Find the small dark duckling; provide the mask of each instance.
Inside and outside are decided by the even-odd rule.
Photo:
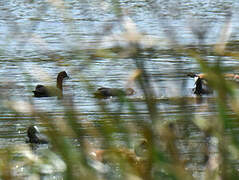
[[[26,140],[26,143],[41,144],[48,144],[48,141],[44,139],[39,138],[37,135],[39,132],[38,128],[36,127],[38,126],[32,125],[28,128],[27,132],[28,140]]]
[[[63,89],[62,86],[63,80],[69,78],[69,77],[65,71],[63,71],[59,73],[57,77],[56,88],[54,87],[48,87],[41,85],[37,85],[34,91],[31,91],[34,93],[34,97],[46,97],[57,96],[61,96],[64,94],[62,93]]]
[[[135,93],[134,89],[130,88],[122,89],[115,88],[111,88],[101,87],[102,88],[98,88],[96,92],[94,93],[95,97],[100,98],[107,98],[115,96],[129,96],[135,94]]]
[[[193,73],[189,73],[188,76],[194,78],[195,82],[195,88],[193,88],[193,93],[200,96],[204,94],[209,94],[213,93],[212,89],[209,87],[207,82],[205,78],[207,76],[204,74],[198,74],[198,75]]]

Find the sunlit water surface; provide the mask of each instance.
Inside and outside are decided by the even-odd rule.
[[[108,87],[124,87],[129,77],[135,68],[134,61],[130,59],[120,59],[100,58],[91,62],[89,66],[83,66],[85,60],[83,56],[76,57],[73,50],[79,50],[109,47],[117,44],[110,39],[119,35],[122,31],[122,27],[106,2],[92,2],[92,4],[85,4],[75,0],[67,1],[65,9],[47,5],[41,1],[13,1],[0,3],[0,11],[2,15],[0,22],[0,71],[1,75],[0,80],[3,91],[1,95],[8,96],[10,101],[27,101],[31,99],[34,106],[38,110],[50,113],[54,117],[59,118],[64,116],[64,109],[60,100],[54,97],[46,98],[32,98],[32,91],[37,84],[55,84],[55,78],[58,72],[64,70],[69,74],[70,79],[64,82],[64,94],[71,97],[83,123],[94,122],[101,119],[103,115],[95,99],[89,91],[83,77],[95,86],[95,88],[103,86]],[[232,39],[238,40],[238,3],[232,0],[222,1],[179,1],[159,1],[160,9],[156,16],[144,1],[128,1],[122,0],[121,4],[137,27],[139,32],[149,35],[156,40],[157,48],[168,48],[166,41],[167,37],[163,30],[166,26],[176,32],[178,43],[188,45],[196,45],[198,41],[191,31],[192,22],[196,22],[194,26],[201,24],[209,29],[204,42],[211,45],[216,42],[228,11],[232,11]],[[188,111],[193,117],[189,118],[190,122],[196,116],[207,118],[217,113],[213,96],[205,97],[199,102],[195,99],[192,90],[194,81],[186,76],[187,72],[199,72],[199,67],[194,58],[183,56],[175,56],[165,53],[156,55],[145,62],[146,68],[150,76],[152,87],[155,91],[158,99],[157,105],[164,120],[176,120],[178,116],[187,113],[177,104],[171,103],[165,99],[173,97],[182,97],[193,98],[187,106]],[[43,133],[46,128],[26,113],[16,115],[2,107],[0,118],[0,148],[25,143],[26,135],[26,128],[31,124],[38,124]],[[197,163],[201,160],[197,153],[202,141],[202,135],[194,125],[186,120],[179,120],[179,130],[190,132],[187,137],[191,138],[192,148],[188,150],[183,138],[179,140],[179,146],[183,155],[195,162],[190,165],[195,166],[199,169]],[[148,118],[146,107],[142,102],[143,96],[139,88],[135,83],[136,94],[128,98],[135,103],[139,111],[147,122]],[[117,111],[119,103],[116,99],[105,100],[113,114],[118,115]],[[224,67],[237,67],[239,62],[225,56]],[[125,107],[121,115],[126,123],[135,120]],[[112,31],[105,34],[103,29],[107,26],[113,26]],[[56,61],[51,60],[51,53],[60,60]],[[214,61],[215,57],[209,56],[207,60]],[[119,142],[123,135],[118,133]]]

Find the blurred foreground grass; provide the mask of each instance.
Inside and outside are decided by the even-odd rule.
[[[238,168],[235,164],[239,162],[239,149],[238,134],[228,130],[233,129],[232,120],[237,123],[239,119],[239,106],[235,83],[225,80],[223,74],[230,71],[222,67],[221,60],[224,54],[235,59],[239,57],[235,50],[236,43],[227,48],[227,27],[230,19],[226,18],[224,30],[221,35],[218,44],[207,47],[196,46],[192,47],[181,46],[172,40],[175,34],[171,31],[166,34],[173,44],[169,52],[179,58],[182,54],[193,58],[198,62],[201,71],[209,75],[208,82],[215,92],[215,98],[217,110],[217,114],[208,119],[197,116],[191,121],[193,114],[187,106],[191,101],[203,99],[205,97],[179,98],[172,98],[158,99],[150,81],[150,74],[144,66],[147,59],[156,56],[159,51],[153,47],[142,47],[141,42],[143,35],[136,32],[132,22],[128,23],[125,31],[127,47],[117,47],[106,49],[91,49],[86,56],[87,60],[83,62],[85,68],[97,58],[109,57],[113,60],[119,58],[131,58],[136,68],[129,81],[137,83],[140,92],[142,90],[143,98],[139,100],[146,107],[144,116],[135,104],[135,100],[122,97],[117,97],[118,109],[113,114],[105,100],[96,99],[97,104],[104,114],[103,118],[90,123],[86,125],[80,115],[80,111],[74,104],[72,97],[68,96],[58,102],[64,108],[64,117],[60,118],[48,113],[37,110],[32,104],[32,100],[17,103],[10,101],[8,96],[4,96],[4,88],[1,94],[3,110],[10,111],[17,114],[28,114],[35,121],[46,128],[45,133],[48,137],[50,144],[48,148],[44,148],[36,154],[36,147],[31,148],[27,145],[18,145],[0,149],[0,173],[1,179],[86,179],[127,179],[131,180],[146,179],[196,179],[200,178],[209,180],[216,179],[239,179]],[[201,165],[201,170],[194,170],[190,165],[194,163],[194,159],[186,159],[180,148],[180,139],[184,139],[190,149],[190,139],[186,137],[189,133],[186,124],[182,133],[178,125],[181,121],[185,121],[199,130],[201,138],[199,154],[197,163]],[[173,122],[170,117],[162,117],[158,103],[166,101],[177,105],[185,114],[178,115]],[[121,113],[125,107],[132,114],[134,121],[126,124]],[[111,2],[116,15],[120,19],[124,16],[117,0]],[[94,85],[87,81],[87,77],[80,74],[79,77],[84,80],[88,91],[93,93]],[[100,143],[97,147],[86,137],[101,139]],[[217,59],[212,63],[207,60],[207,56],[213,54]],[[122,143],[115,137],[117,133],[123,134]],[[84,52],[76,50],[75,57],[80,56]],[[56,56],[52,54],[52,60],[59,62]],[[200,112],[208,107],[198,107]],[[211,150],[211,146],[216,146],[216,151]],[[63,4],[59,4],[58,8],[64,8]],[[195,171],[201,171],[199,176]]]

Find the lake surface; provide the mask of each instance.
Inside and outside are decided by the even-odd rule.
[[[132,74],[136,67],[133,60],[129,58],[97,58],[93,60],[88,60],[90,55],[87,51],[103,48],[113,47],[117,45],[124,47],[127,43],[121,35],[126,32],[125,27],[133,28],[137,26],[137,31],[147,36],[146,45],[152,44],[160,51],[145,62],[145,68],[149,72],[152,85],[157,95],[157,105],[164,120],[174,120],[177,116],[187,113],[178,104],[169,102],[166,98],[181,97],[192,99],[187,107],[194,116],[201,116],[208,119],[217,113],[213,96],[204,96],[201,102],[196,101],[192,92],[194,81],[185,75],[189,72],[200,72],[199,66],[195,59],[186,55],[175,56],[171,51],[168,34],[164,31],[172,30],[178,43],[184,45],[197,45],[199,41],[192,32],[192,28],[206,28],[208,32],[205,36],[204,43],[210,45],[218,42],[218,38],[225,21],[225,15],[232,11],[231,39],[239,40],[238,30],[239,26],[238,19],[238,2],[232,0],[222,1],[174,1],[158,0],[159,8],[154,10],[144,1],[131,1],[121,0],[120,4],[125,11],[127,18],[119,20],[112,9],[112,5],[106,1],[93,1],[89,3],[73,0],[65,1],[64,5],[47,3],[43,1],[26,0],[20,1],[11,0],[0,2],[0,71],[2,75],[0,79],[2,99],[0,121],[0,149],[10,145],[21,144],[25,142],[26,134],[26,128],[36,120],[27,114],[16,114],[4,108],[6,100],[21,102],[31,100],[34,106],[39,110],[47,112],[56,117],[63,117],[64,113],[58,99],[53,97],[47,98],[32,98],[32,91],[37,84],[55,84],[55,78],[58,72],[65,70],[71,78],[64,83],[64,94],[72,97],[81,119],[86,124],[100,119],[104,116],[95,99],[87,88],[86,80],[97,88],[102,86],[109,87],[125,87],[130,75]],[[178,142],[183,154],[194,161],[191,166],[198,167],[197,160],[198,149],[202,135],[194,125],[187,126],[188,121],[180,120],[179,130],[190,132],[191,143],[195,144],[192,149],[187,149],[183,138]],[[133,86],[137,93],[130,98],[144,116],[146,110],[145,105],[141,103],[142,93],[135,83]],[[239,65],[238,61],[228,57],[224,57],[223,66],[234,69]],[[113,114],[117,114],[118,103],[115,99],[105,100]],[[126,123],[134,120],[125,107],[122,113]],[[208,61],[213,61],[217,58],[213,56],[207,56]],[[44,125],[39,124],[41,131],[45,130]],[[193,117],[186,119],[192,121]],[[123,25],[129,23],[127,27]]]

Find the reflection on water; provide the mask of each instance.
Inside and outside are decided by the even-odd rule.
[[[10,100],[19,101],[30,100],[36,109],[49,113],[52,119],[64,118],[64,102],[55,97],[43,98],[32,98],[32,91],[37,84],[55,84],[55,78],[58,72],[65,70],[71,78],[64,85],[64,94],[71,97],[77,110],[77,115],[83,124],[83,128],[90,129],[91,125],[101,126],[104,114],[99,107],[96,100],[88,89],[86,81],[93,84],[95,89],[99,87],[116,87],[124,88],[130,75],[135,68],[133,60],[124,58],[123,54],[117,58],[97,58],[88,65],[84,65],[88,55],[86,50],[119,45],[121,40],[116,38],[124,32],[122,27],[108,7],[107,2],[95,1],[90,4],[74,0],[66,3],[66,8],[47,5],[42,1],[12,1],[0,3],[0,11],[3,16],[0,22],[0,70],[1,96],[8,96]],[[157,97],[157,106],[161,114],[161,118],[170,121],[177,121],[177,129],[180,133],[182,138],[177,141],[181,152],[187,160],[188,158],[197,164],[203,164],[203,157],[199,156],[202,141],[208,141],[191,121],[195,118],[187,115],[199,116],[209,120],[216,113],[215,100],[213,96],[208,96],[196,99],[192,92],[194,81],[185,75],[189,72],[199,72],[199,66],[194,59],[185,55],[174,56],[170,51],[157,52],[145,60],[145,68],[149,72],[151,82]],[[195,21],[206,24],[209,28],[205,43],[214,44],[224,20],[224,16],[233,4],[237,9],[238,3],[229,0],[221,2],[207,1],[200,2],[192,0],[177,2],[177,7],[174,1],[160,1],[161,6],[159,12],[160,18],[176,31],[180,44],[196,44],[197,40],[190,30],[191,17],[195,15]],[[5,107],[1,107],[0,124],[0,148],[18,144],[24,144],[26,137],[26,128],[32,124],[38,124],[44,133],[44,124],[40,124],[35,118],[27,115],[6,111]],[[121,3],[138,28],[138,31],[148,35],[156,42],[156,46],[161,49],[165,49],[166,39],[162,25],[152,14],[149,7],[145,2],[123,0]],[[103,100],[107,105],[113,117],[121,116],[129,127],[135,120],[135,116],[129,113],[127,108],[120,109],[119,99],[111,99]],[[144,121],[149,120],[145,104],[141,102],[144,98],[143,94],[136,84],[132,84],[137,93],[128,99],[135,104]],[[238,66],[238,62],[226,56],[222,66],[229,67]],[[238,16],[235,12],[232,17],[233,29],[237,29],[239,24],[234,18]],[[47,82],[42,80],[40,71],[46,72]],[[120,140],[124,138],[121,131],[114,135]],[[187,101],[183,109],[180,99],[184,97]],[[85,50],[80,56],[73,53],[81,49]],[[214,62],[216,58],[208,55],[207,60]],[[184,142],[184,136],[189,137],[190,141]],[[109,27],[114,26],[111,31],[104,31]],[[238,39],[236,32],[232,38]],[[8,106],[3,102],[0,106]],[[112,123],[104,119],[104,123]],[[108,42],[113,38],[118,40]],[[51,61],[52,56],[57,61]],[[185,119],[176,119],[179,117],[185,117]],[[91,138],[90,132],[87,138]]]

